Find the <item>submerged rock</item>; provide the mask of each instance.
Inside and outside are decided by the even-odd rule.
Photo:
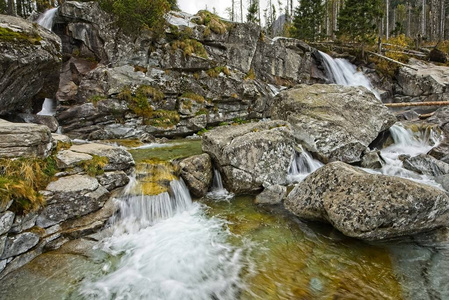
[[[275,100],[271,111],[273,119],[285,120],[292,124],[294,134],[296,139],[323,162],[342,161],[350,163],[360,161],[361,155],[382,131],[386,130],[396,122],[394,115],[370,92],[362,87],[345,87],[347,86],[331,85],[303,85],[281,92]]]
[[[202,147],[203,151],[209,154],[213,160],[215,165],[220,169],[226,187],[233,193],[246,193],[258,191],[262,188],[262,184],[266,183],[271,184],[282,184],[286,183],[286,178],[294,153],[294,139],[292,130],[289,124],[283,121],[270,121],[264,122],[252,123],[234,126],[222,126],[214,129],[204,134]]]
[[[212,182],[213,175],[212,170],[212,165],[210,157],[208,154],[201,154],[184,159],[180,162],[181,172],[181,176],[184,180],[189,190],[194,196],[199,197],[203,197],[207,192]]]
[[[328,222],[347,236],[368,240],[378,240],[416,234],[449,225],[449,196],[443,191],[433,187],[401,178],[367,173],[361,170],[341,162],[333,162],[316,171],[295,187],[284,202],[285,207],[299,217],[309,220]]]
[[[12,158],[14,157],[31,156],[46,157],[50,152],[52,146],[51,133],[48,127],[43,125],[30,124],[26,123],[14,123],[5,121],[0,118],[0,157]]]
[[[276,204],[281,203],[284,199],[287,193],[287,188],[286,186],[278,185],[272,185],[265,188],[262,193],[258,194],[255,199],[255,203],[260,204]]]

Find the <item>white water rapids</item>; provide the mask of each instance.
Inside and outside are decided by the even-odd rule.
[[[223,185],[221,176],[220,172],[216,169],[214,169],[213,182],[212,186],[208,194],[207,195],[208,198],[216,200],[223,200],[228,201],[234,197],[234,194],[226,190]]]
[[[370,91],[375,95],[377,99],[380,99],[379,93],[374,89],[370,81],[362,72],[358,72],[355,65],[351,64],[348,60],[339,58],[334,59],[329,55],[323,52],[319,51],[320,54],[323,59],[324,66],[328,77],[331,82],[337,84],[347,86],[362,86],[366,88]]]
[[[37,18],[36,23],[45,28],[51,31],[53,25],[53,21],[58,8],[52,8],[50,9],[49,9],[40,15],[38,19]]]
[[[90,299],[190,299],[194,300],[207,299],[234,299],[242,286],[240,275],[242,268],[241,251],[226,242],[229,234],[222,219],[205,217],[203,206],[198,203],[192,203],[189,193],[182,180],[173,180],[170,184],[170,191],[154,196],[141,195],[137,196],[126,195],[120,198],[120,215],[112,220],[113,236],[104,240],[100,249],[119,262],[111,265],[112,258],[103,265],[104,277],[90,282],[84,282],[80,292],[83,297]],[[136,182],[131,180],[128,192]]]

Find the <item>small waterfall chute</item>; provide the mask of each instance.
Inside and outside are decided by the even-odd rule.
[[[229,200],[233,198],[234,194],[229,192],[224,188],[220,172],[216,169],[214,169],[213,182],[212,186],[210,190],[207,194],[206,196],[211,199],[218,200]]]
[[[52,99],[46,98],[45,99],[43,103],[41,111],[36,114],[39,115],[43,115],[50,116],[54,116],[56,112],[55,103],[56,102]]]
[[[300,152],[295,152],[288,172],[287,179],[290,182],[300,182],[306,178],[309,175],[324,165],[321,162],[313,158],[311,154],[300,146]]]
[[[40,15],[38,19],[37,18],[36,23],[45,28],[51,31],[53,26],[53,21],[58,8],[52,8],[50,9],[49,9]]]
[[[355,66],[348,61],[349,60],[339,58],[335,59],[329,55],[323,52],[319,51],[322,58],[323,64],[327,75],[331,83],[347,86],[362,86],[366,88],[370,91],[375,95],[377,99],[380,99],[380,95],[373,87],[370,81],[362,72],[358,72]]]

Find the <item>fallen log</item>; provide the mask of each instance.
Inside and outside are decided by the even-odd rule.
[[[385,106],[390,107],[400,107],[419,106],[445,106],[449,105],[449,101],[434,101],[432,102],[416,102],[398,103],[386,103]]]
[[[368,53],[382,58],[389,61],[400,65],[414,70],[417,71],[418,71],[418,69],[409,65],[403,63],[398,61],[385,56],[380,54],[369,51]]]

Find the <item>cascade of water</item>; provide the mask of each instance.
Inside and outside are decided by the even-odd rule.
[[[55,104],[53,99],[45,98],[44,102],[43,103],[41,111],[36,114],[40,115],[44,115],[51,116],[55,115],[56,111],[55,108]]]
[[[412,130],[405,128],[402,124],[398,123],[390,127],[390,132],[394,142],[393,144],[381,150],[381,156],[385,162],[384,166],[379,171],[368,169],[364,169],[371,173],[379,173],[392,176],[397,176],[438,187],[442,187],[437,183],[435,182],[431,176],[421,175],[404,168],[400,157],[404,155],[412,157],[420,154],[427,153],[431,148],[439,143],[443,137],[440,133],[431,128],[427,128],[422,131],[413,132]]]
[[[288,172],[287,179],[290,182],[299,182],[305,179],[309,175],[315,171],[323,165],[321,162],[313,158],[310,153],[301,147],[301,153],[295,153],[293,157],[291,165]]]
[[[335,59],[323,52],[319,51],[320,54],[323,59],[324,67],[327,75],[331,82],[341,85],[348,86],[364,86],[374,94],[379,100],[380,98],[379,94],[374,89],[369,80],[362,72],[358,72],[355,66],[345,59]]]
[[[220,172],[216,169],[214,169],[213,183],[211,188],[209,192],[206,196],[209,198],[217,200],[229,200],[233,198],[234,194],[226,190],[223,185],[221,176]]]
[[[53,24],[53,20],[57,11],[58,8],[51,8],[53,9],[49,9],[40,15],[38,19],[37,18],[36,23],[45,28],[51,31]]]
[[[144,164],[131,179],[120,200],[120,213],[111,220],[113,236],[104,240],[102,250],[117,259],[108,259],[102,270],[107,274],[93,281],[85,280],[79,291],[83,298],[94,299],[230,299],[238,298],[239,290],[243,288],[240,276],[242,269],[242,251],[226,243],[229,233],[223,230],[226,221],[216,218],[205,217],[203,206],[198,203],[192,203],[188,190],[181,179],[172,179],[167,190],[155,195],[142,195],[149,191],[146,185],[153,183],[156,179],[169,178],[164,164],[154,165]]]

